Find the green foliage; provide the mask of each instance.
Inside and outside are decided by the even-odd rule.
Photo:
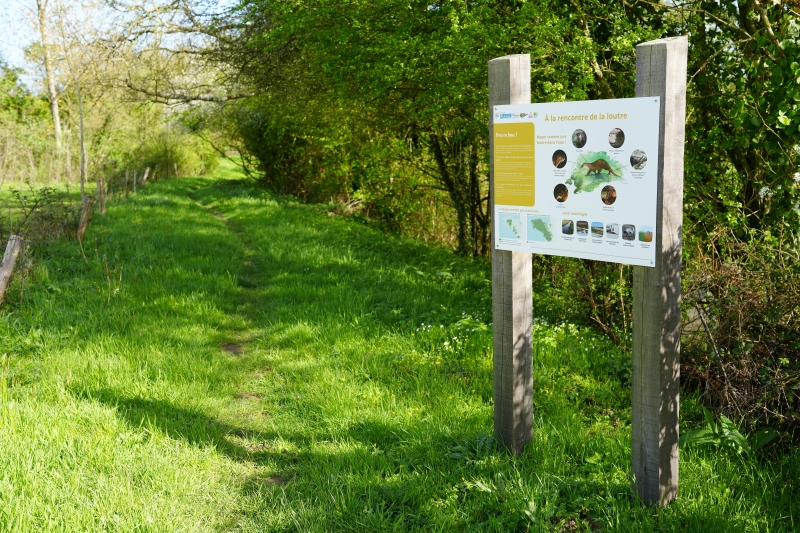
[[[176,167],[178,176],[197,176],[214,172],[218,164],[219,156],[212,147],[197,137],[189,134],[176,134],[169,132],[163,132],[143,143],[132,153],[129,164],[141,167],[160,168],[161,172],[169,176],[174,176]]]
[[[691,2],[680,12],[684,18],[681,24],[690,34],[690,78],[688,104],[689,108],[687,137],[686,190],[688,214],[697,225],[692,232],[699,238],[715,232],[718,226],[734,229],[742,238],[751,229],[769,230],[786,221],[795,226],[800,220],[800,186],[795,178],[798,168],[796,146],[799,141],[795,117],[798,109],[797,92],[791,88],[798,78],[798,16],[789,3],[723,3]]]
[[[354,174],[355,164],[328,178],[313,173],[329,175],[330,162],[318,163],[326,158],[381,160],[388,146],[395,161],[407,162],[418,176],[411,181],[422,184],[431,196],[444,192],[454,221],[453,236],[458,252],[474,256],[489,253],[487,92],[486,61],[510,52],[530,52],[534,55],[533,100],[538,101],[581,99],[592,93],[591,50],[609,50],[607,64],[632,66],[630,50],[623,52],[627,40],[610,42],[607,35],[596,43],[583,27],[601,5],[578,9],[582,21],[576,24],[574,8],[546,0],[525,3],[401,2],[390,0],[351,3],[344,12],[339,4],[316,0],[312,8],[296,2],[270,3],[256,0],[243,3],[242,11],[251,37],[248,53],[259,53],[267,62],[279,64],[283,81],[275,83],[275,71],[252,67],[252,60],[240,66],[255,82],[274,86],[269,98],[262,99],[252,127],[246,126],[247,149],[259,159],[279,190],[290,191],[282,182],[297,183],[301,198],[313,198],[332,194],[331,179],[341,184],[340,194],[349,195],[360,181]],[[376,199],[374,211],[386,214],[402,203],[380,191],[391,188],[384,179],[366,181],[363,194]],[[653,31],[640,27],[628,11],[613,6],[615,26],[631,40],[653,36]],[[630,80],[609,75],[612,84],[630,85]],[[412,235],[424,229],[413,227],[405,232]],[[302,174],[302,179],[290,180],[289,174]],[[429,217],[416,217],[417,222],[428,223]],[[435,202],[422,201],[428,208]]]
[[[717,449],[729,450],[738,454],[755,452],[776,438],[779,434],[774,428],[764,428],[758,431],[750,439],[750,443],[740,432],[735,424],[724,415],[720,415],[718,421],[714,421],[714,414],[703,406],[703,413],[706,420],[706,427],[689,431],[681,435],[679,441],[680,446],[711,446]]]

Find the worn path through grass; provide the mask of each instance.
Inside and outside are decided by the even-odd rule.
[[[307,206],[266,193],[229,171],[216,179],[182,179],[155,183],[95,220],[85,238],[85,260],[74,242],[57,242],[35,250],[37,260],[24,284],[15,281],[0,319],[0,531],[562,531],[600,529],[616,531],[790,531],[797,526],[798,454],[749,458],[690,450],[682,453],[680,501],[666,510],[645,509],[630,496],[629,358],[589,329],[538,321],[535,333],[536,440],[519,461],[510,457],[492,440],[490,299],[488,267],[421,244],[386,236],[356,222],[329,215],[325,206]],[[684,411],[698,412],[690,397]]]

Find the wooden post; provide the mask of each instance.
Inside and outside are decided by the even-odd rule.
[[[105,191],[105,187],[104,178],[99,177],[97,181],[97,192],[99,201],[100,209],[100,215],[106,215]]]
[[[129,170],[126,169],[125,174],[125,191],[124,196],[126,200],[129,198]]]
[[[146,167],[142,180],[142,185],[143,187],[146,182],[148,177],[148,175],[150,171],[150,167]]]
[[[177,163],[173,163],[174,171],[176,179],[178,176],[178,168]]]
[[[493,329],[494,431],[496,438],[518,456],[532,439],[533,417],[532,390],[532,259],[530,253],[495,250],[494,181],[493,157],[490,155],[490,210],[492,222],[492,279]],[[492,133],[494,116],[493,106],[507,104],[530,104],[530,56],[526,54],[503,56],[488,62],[489,88],[490,154],[494,148]]]
[[[83,238],[88,225],[95,199],[93,196],[87,196],[85,202],[84,202],[76,237],[80,242]]]
[[[688,38],[684,36],[652,41],[637,45],[636,97],[661,96],[656,239],[656,268],[634,267],[633,280],[632,445],[633,487],[647,505],[667,505],[677,497],[678,479],[680,310],[682,235],[683,176]]]
[[[16,263],[23,240],[21,237],[15,235],[11,235],[8,242],[2,261],[0,264],[0,302],[1,304],[6,290]]]
[[[153,182],[157,181],[156,173],[158,168],[157,164],[154,164],[152,176],[152,178],[151,178]]]

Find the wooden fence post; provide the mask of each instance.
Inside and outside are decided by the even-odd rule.
[[[666,505],[676,498],[678,485],[679,385],[680,318],[684,141],[688,39],[684,36],[646,42],[637,46],[636,97],[661,96],[656,238],[656,255],[655,268],[633,267],[633,350],[632,383],[632,468],[634,489],[648,505]]]
[[[494,426],[495,437],[518,456],[532,439],[533,421],[532,386],[532,259],[530,253],[503,251],[494,248],[496,227],[494,208],[493,127],[494,115],[493,106],[507,104],[530,104],[530,56],[526,54],[503,56],[488,62],[490,135],[490,204],[492,251],[492,271]]]
[[[99,177],[97,181],[97,192],[99,201],[100,209],[100,214],[105,216],[106,212],[106,203],[105,182],[103,177]]]
[[[21,237],[15,235],[11,235],[8,242],[4,255],[0,264],[0,303],[2,303],[4,295],[17,260],[23,240]]]
[[[150,172],[150,167],[146,167],[142,180],[142,186],[144,186],[147,180],[149,172]]]
[[[77,240],[82,241],[85,232],[88,226],[89,221],[95,200],[94,196],[87,196],[82,211],[79,224],[77,231]]]

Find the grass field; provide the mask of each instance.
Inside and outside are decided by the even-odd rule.
[[[447,251],[384,235],[362,224],[329,215],[325,206],[309,206],[262,191],[224,165],[218,177],[160,181],[97,216],[86,235],[83,254],[75,241],[58,241],[38,249],[30,277],[12,285],[0,318],[0,531],[240,531],[793,531],[800,530],[800,451],[766,449],[750,456],[708,449],[682,449],[679,500],[665,509],[647,509],[631,495],[629,357],[589,329],[537,318],[534,333],[535,441],[518,460],[498,448],[492,437],[490,276],[488,264],[457,258]],[[696,398],[683,396],[682,424],[689,428],[701,420]]]

